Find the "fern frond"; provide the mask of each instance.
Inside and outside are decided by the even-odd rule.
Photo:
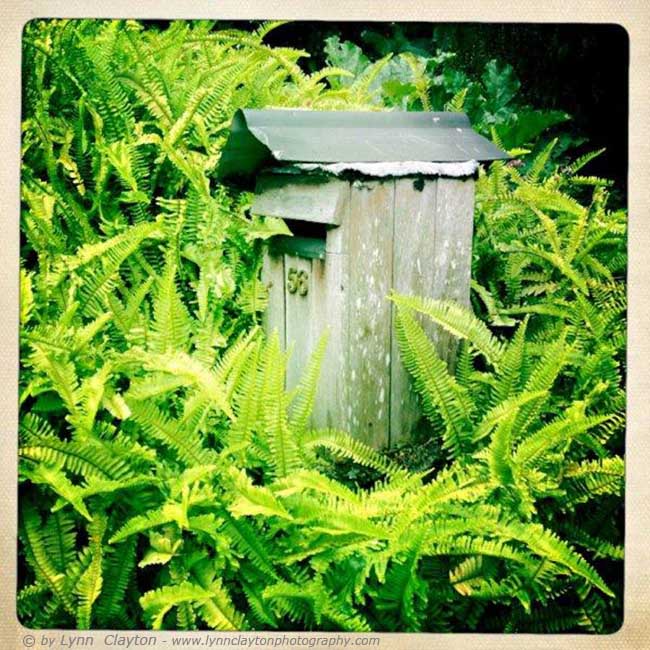
[[[43,463],[38,463],[35,467],[23,466],[21,469],[21,476],[27,478],[34,484],[40,484],[47,485],[55,494],[59,495],[65,504],[70,504],[80,514],[89,521],[92,519],[78,487],[71,482],[65,474],[56,467]]]
[[[445,105],[445,110],[453,112],[463,112],[464,105],[467,94],[469,90],[469,87],[465,87],[456,92],[453,96]],[[500,144],[496,142],[494,143],[502,148],[504,147]]]
[[[565,482],[564,486],[570,503],[578,503],[593,499],[599,495],[608,494],[619,495],[623,493],[625,476],[624,460],[619,456],[612,456],[607,458],[590,461],[584,461],[578,464],[569,464],[564,473]]]
[[[92,608],[101,592],[103,584],[102,566],[103,556],[103,538],[106,530],[107,522],[105,515],[96,514],[88,527],[90,553],[92,558],[90,564],[76,585],[75,592],[79,599],[79,603],[76,615],[78,629],[89,629],[91,625]]]
[[[223,509],[220,513],[224,520],[223,529],[233,541],[235,546],[243,556],[249,560],[255,567],[269,577],[274,578],[278,577],[277,569],[272,560],[264,544],[259,538],[258,531],[244,519],[235,519],[227,510]]]
[[[591,552],[595,558],[609,558],[615,560],[624,560],[624,547],[590,534],[578,527],[567,524],[563,524],[561,528],[565,536],[567,536],[573,544],[577,545]]]
[[[407,296],[392,294],[389,298],[403,311],[407,309],[423,314],[457,338],[466,340],[492,364],[497,366],[503,353],[503,346],[492,334],[482,321],[477,318],[466,308],[456,303],[449,301],[436,300],[414,296]]]
[[[33,351],[30,357],[30,362],[34,367],[45,375],[49,380],[51,388],[57,392],[63,401],[68,411],[72,414],[76,413],[80,401],[79,382],[75,365],[65,356],[52,353],[45,350],[40,344],[32,344]]]
[[[19,453],[21,457],[36,462],[42,462],[56,466],[60,465],[74,473],[91,480],[93,477],[119,480],[133,475],[133,471],[125,457],[114,449],[111,444],[94,439],[90,439],[83,442],[71,441],[67,442],[55,437],[45,436],[30,436],[20,448]]]
[[[172,609],[186,603],[191,603],[199,607],[211,598],[211,592],[193,583],[187,581],[177,585],[168,585],[145,593],[140,599],[140,603],[152,629],[157,630],[162,629],[164,617]]]
[[[95,615],[98,624],[108,627],[120,618],[123,608],[124,597],[135,569],[136,538],[132,537],[125,542],[115,546],[112,550],[108,547],[104,549],[105,559],[103,572],[104,580],[101,594],[96,602]]]
[[[590,152],[581,156],[568,166],[567,171],[569,174],[574,175],[587,164],[592,160],[601,155],[607,148],[601,148],[601,149]]]
[[[492,434],[488,455],[488,464],[492,481],[498,485],[507,486],[511,485],[515,479],[515,470],[512,455],[512,431],[517,412],[515,409],[507,416],[503,418],[495,428]]]
[[[236,517],[262,515],[266,517],[276,517],[289,520],[293,519],[290,514],[268,488],[253,485],[252,481],[243,470],[236,470],[232,468],[230,472],[230,476],[234,482],[234,492],[236,496],[234,501],[229,507],[230,512]]]
[[[299,434],[305,430],[312,412],[316,396],[317,387],[320,370],[325,354],[327,342],[327,334],[324,334],[319,340],[308,364],[303,374],[299,387],[298,395],[293,404],[290,421],[290,425],[291,429]]]
[[[558,140],[555,138],[548,143],[533,160],[526,174],[526,180],[531,183],[536,183],[544,169]]]
[[[68,513],[62,511],[53,513],[48,516],[42,532],[42,539],[48,555],[54,567],[61,573],[65,573],[67,567],[74,559],[76,548],[77,533],[74,518]]]
[[[263,387],[263,417],[266,430],[265,434],[270,449],[274,475],[278,478],[285,477],[298,468],[299,461],[297,441],[291,433],[286,415],[287,400],[284,390],[284,375],[282,357],[277,336],[273,336],[266,349],[267,360],[265,364],[265,379]]]
[[[109,544],[116,544],[123,541],[132,536],[164,525],[170,523],[187,524],[187,518],[181,504],[173,503],[170,502],[157,509],[150,511],[143,515],[138,515],[126,521],[120,529],[108,539]]]
[[[302,441],[303,446],[308,449],[322,447],[328,449],[336,458],[349,459],[360,465],[371,468],[390,477],[401,475],[404,470],[381,454],[344,432],[330,429],[314,430],[305,435]]]
[[[446,364],[437,354],[433,346],[420,326],[408,312],[399,310],[396,325],[397,338],[402,353],[402,362],[415,380],[415,385],[422,398],[424,413],[434,422],[439,412],[446,424],[443,446],[456,458],[469,450],[472,428],[466,403],[461,396],[461,390],[449,372]]]
[[[158,280],[156,295],[154,301],[154,319],[151,326],[151,331],[149,339],[149,346],[152,351],[160,354],[179,351],[184,351],[188,349],[190,335],[192,328],[190,317],[176,287],[176,265],[168,261],[163,276]]]
[[[497,379],[497,383],[494,390],[491,395],[491,404],[495,405],[509,398],[516,393],[521,383],[521,377],[524,364],[524,355],[526,343],[526,333],[528,321],[524,320],[518,327],[512,340],[506,348],[501,358],[498,370],[496,374]]]
[[[131,413],[131,418],[149,435],[158,440],[175,451],[181,460],[189,464],[208,465],[213,458],[213,453],[203,447],[201,438],[196,434],[191,436],[180,428],[179,423],[166,416],[151,402],[141,402],[134,400],[127,400]]]
[[[21,527],[20,534],[26,554],[27,560],[40,582],[47,584],[54,595],[62,604],[68,612],[73,613],[75,608],[72,596],[65,588],[65,574],[57,570],[51,561],[45,541],[42,535],[42,521],[35,507],[23,499],[21,506]]]
[[[518,465],[523,466],[540,462],[546,452],[559,445],[573,440],[582,433],[608,420],[610,416],[591,416],[589,417],[574,418],[570,417],[554,420],[523,440],[517,447],[515,453],[515,461]]]

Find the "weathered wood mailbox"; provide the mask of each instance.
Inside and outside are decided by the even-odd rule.
[[[419,419],[418,405],[400,358],[392,324],[394,307],[386,298],[390,291],[469,302],[475,175],[479,161],[507,158],[506,154],[472,130],[464,113],[349,112],[321,112],[301,110],[244,110],[237,113],[220,161],[219,174],[224,181],[256,187],[252,213],[285,219],[294,237],[280,236],[271,242],[262,273],[271,293],[264,324],[269,331],[277,328],[282,344],[293,349],[287,373],[287,385],[295,386],[318,340],[327,328],[329,336],[313,418],[314,425],[341,428],[378,448],[408,435]],[[450,341],[432,328],[430,332],[443,356],[453,354]]]

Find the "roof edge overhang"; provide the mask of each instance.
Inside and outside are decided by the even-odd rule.
[[[217,171],[218,178],[224,182],[252,188],[256,174],[267,165],[302,164],[330,165],[340,163],[464,163],[508,159],[509,155],[472,129],[469,119],[464,113],[442,112],[370,111],[321,111],[286,109],[238,109],[234,116],[229,136],[223,148]]]

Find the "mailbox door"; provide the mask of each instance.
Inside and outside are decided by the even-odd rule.
[[[291,351],[291,355],[288,361],[286,380],[288,388],[296,386],[300,382],[301,374],[307,365],[318,336],[319,324],[317,320],[316,308],[318,300],[317,289],[314,285],[313,270],[313,260],[291,255],[284,255],[284,279],[286,320],[285,333],[285,344]]]
[[[321,366],[317,395],[313,412],[312,427],[340,427],[350,426],[352,413],[349,403],[349,381],[345,381],[348,356],[348,327],[345,273],[347,255],[327,252],[324,259],[310,259],[288,254],[278,256],[266,255],[262,277],[269,287],[269,306],[266,312],[264,325],[267,332],[278,331],[282,347],[292,350],[288,362],[286,380],[287,388],[291,389],[298,385],[313,353],[323,335],[327,335],[327,346]]]

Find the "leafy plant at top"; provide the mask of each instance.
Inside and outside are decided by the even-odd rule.
[[[330,65],[346,70],[359,78],[365,77],[372,78],[370,88],[375,103],[404,110],[451,111],[467,113],[474,128],[489,137],[494,136],[508,149],[520,148],[535,142],[543,132],[571,118],[565,112],[556,110],[538,110],[521,104],[516,100],[520,85],[511,65],[490,59],[480,80],[472,80],[454,64],[455,53],[438,50],[428,51],[402,39],[393,43],[397,50],[385,51],[385,43],[380,49],[385,54],[373,63],[359,46],[349,41],[341,41],[337,35],[325,39],[324,51]],[[339,77],[331,82],[342,89],[351,84],[354,77]],[[575,138],[575,144],[581,143]]]

